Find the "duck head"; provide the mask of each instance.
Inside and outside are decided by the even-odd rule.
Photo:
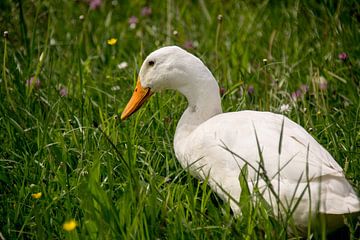
[[[209,81],[209,78],[214,79],[211,73],[199,58],[198,58],[177,46],[167,46],[159,49],[153,52],[146,58],[141,66],[136,86],[132,96],[122,113],[121,119],[124,120],[130,116],[142,106],[150,96],[159,91],[165,89],[171,89],[179,91],[189,99],[199,95],[199,89],[200,89],[209,84],[204,85],[204,81]],[[218,88],[216,81],[213,80],[217,88]]]

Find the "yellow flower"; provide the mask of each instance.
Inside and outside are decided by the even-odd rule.
[[[70,219],[72,220],[66,221],[63,225],[63,229],[66,231],[71,231],[75,229],[77,225],[77,223],[74,219]]]
[[[117,39],[116,38],[112,38],[107,40],[107,44],[111,45],[115,45],[117,43]]]
[[[35,193],[31,194],[32,198],[37,199],[41,198],[42,194],[41,192],[37,192],[39,193]]]

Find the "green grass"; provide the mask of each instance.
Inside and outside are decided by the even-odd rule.
[[[119,122],[118,117],[130,96],[142,61],[148,53],[162,46],[173,44],[182,46],[190,40],[196,47],[189,50],[205,62],[225,91],[223,98],[223,111],[236,111],[244,109],[279,111],[281,105],[289,104],[290,110],[286,115],[306,128],[334,157],[345,170],[346,175],[356,190],[360,192],[360,97],[360,4],[356,1],[323,1],[320,5],[310,1],[245,1],[160,1],[151,3],[152,12],[151,16],[140,16],[141,9],[147,1],[105,1],[99,9],[91,10],[85,1],[46,0],[42,1],[1,0],[0,30],[9,32],[8,39],[2,38],[0,46],[1,71],[0,98],[0,231],[6,239],[176,239],[286,239],[283,225],[275,220],[261,202],[256,206],[248,201],[243,218],[233,219],[229,206],[218,198],[205,183],[192,178],[176,161],[172,145],[176,124],[186,106],[185,98],[173,92],[165,92],[152,97],[151,101],[127,121]],[[309,86],[309,91],[296,101],[291,100],[291,93],[297,90],[303,83]],[[73,232],[63,231],[63,222],[74,218],[79,225]],[[129,28],[128,20],[133,14],[140,19],[134,30]],[[25,85],[32,76],[42,81],[40,87]],[[327,90],[320,90],[318,82],[321,75],[328,81]],[[68,96],[60,97],[59,90],[64,85],[68,90]],[[350,56],[344,62],[337,57],[342,51]],[[107,45],[107,40],[113,37],[119,40],[114,46]],[[128,68],[118,69],[117,64],[124,61],[128,63]],[[35,200],[30,194],[42,192],[41,198]],[[251,84],[255,92],[248,95],[247,90]],[[350,231],[355,231],[357,226],[353,225]],[[223,20],[217,20],[220,13]]]

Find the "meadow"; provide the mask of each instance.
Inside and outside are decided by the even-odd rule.
[[[154,95],[143,108],[126,121],[120,121],[119,117],[132,93],[140,66],[146,55],[162,46],[177,45],[201,58],[221,85],[223,111],[237,111],[247,109],[282,113],[301,125],[327,149],[344,169],[345,174],[359,194],[360,188],[360,6],[357,0],[337,1],[249,1],[183,1],[57,0],[1,0],[0,5],[0,57],[1,61],[0,94],[0,239],[287,239],[285,223],[277,221],[265,207],[246,201],[240,202],[244,210],[242,218],[234,218],[228,204],[219,199],[204,182],[197,180],[184,170],[177,161],[173,149],[173,135],[178,121],[187,104],[185,98],[176,92],[168,91]],[[348,226],[352,240],[360,224],[349,222]],[[326,235],[309,233],[308,239],[325,239]]]

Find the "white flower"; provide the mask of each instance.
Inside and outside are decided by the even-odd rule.
[[[282,104],[280,107],[280,112],[282,113],[286,113],[290,111],[290,107],[289,104]]]
[[[57,44],[56,40],[53,38],[51,38],[50,41],[50,45],[53,46]]]
[[[116,91],[120,90],[120,86],[116,85],[117,86],[113,86],[111,89],[112,91]]]
[[[124,69],[128,67],[128,63],[124,61],[125,62],[122,62],[116,66],[120,69]]]

